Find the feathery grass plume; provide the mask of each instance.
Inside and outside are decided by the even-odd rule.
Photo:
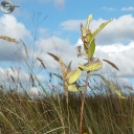
[[[65,91],[65,95],[68,96],[68,90],[67,92],[68,86],[66,79],[67,73],[67,68],[62,60],[62,58],[57,56],[52,53],[49,52],[47,53],[57,61],[60,63],[60,68],[62,72],[63,76],[63,81],[64,85],[63,83]]]
[[[67,69],[67,68],[62,60],[62,58],[57,56],[52,53],[47,52],[49,53],[48,54],[54,58],[54,59],[60,63],[60,67],[63,75],[63,81],[66,83]],[[67,89],[67,85],[65,83],[66,86],[63,88]]]
[[[42,62],[42,58],[41,60],[38,56],[37,59],[41,64],[44,69],[46,69],[46,65],[45,67],[43,60]]]
[[[68,84],[66,80],[67,74],[68,74],[67,69],[67,68],[64,63],[61,57],[57,57],[57,56],[51,53],[47,53],[51,56],[55,59],[55,60],[59,62],[61,71],[62,71],[63,77],[63,84],[66,98],[67,109],[68,113],[68,117],[69,131],[70,134],[70,122],[69,117],[70,117],[69,113],[68,100]]]
[[[108,60],[104,59],[102,60],[108,63],[113,67],[118,70],[120,69],[115,65],[115,64]]]
[[[28,50],[26,45],[20,38],[20,40],[22,43],[24,47],[25,52],[28,59]]]
[[[59,57],[55,55],[52,53],[49,52],[47,53],[57,61],[59,62]]]
[[[66,79],[67,75],[67,69],[64,63],[65,62],[63,62],[61,57],[59,57],[59,61],[61,69],[63,75],[64,85],[65,90],[67,90],[68,86]]]
[[[128,86],[125,86],[123,87],[131,90],[133,90],[133,87]]]
[[[7,40],[5,41],[13,42],[17,44],[19,44],[19,43],[16,39],[6,36],[0,36],[0,39]]]

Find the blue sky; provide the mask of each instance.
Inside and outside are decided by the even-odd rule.
[[[99,0],[94,1],[86,0],[22,0],[12,0],[15,4],[20,6],[20,8],[16,8],[11,14],[5,14],[0,11],[0,29],[1,27],[0,35],[7,35],[14,38],[18,40],[22,39],[26,44],[29,49],[29,62],[31,62],[32,57],[36,58],[39,57],[43,60],[47,67],[55,70],[59,67],[58,63],[54,61],[51,57],[46,54],[48,52],[52,52],[58,55],[62,56],[63,60],[65,60],[67,65],[73,59],[72,69],[78,66],[79,63],[86,63],[82,58],[77,58],[76,53],[76,47],[82,44],[80,37],[80,23],[85,24],[87,18],[89,14],[93,14],[93,18],[90,25],[91,31],[95,30],[101,23],[105,21],[113,18],[113,21],[105,27],[103,31],[98,34],[96,38],[96,42],[97,48],[96,47],[95,57],[99,57],[101,59],[107,59],[115,63],[119,68],[121,72],[117,72],[117,75],[119,82],[134,84],[134,32],[134,0],[114,0],[112,1],[108,0],[104,0],[100,2]],[[3,75],[5,71],[4,69],[8,69],[11,74],[17,79],[17,76],[11,71],[10,66],[12,64],[23,65],[24,63],[22,59],[26,56],[22,44],[18,44],[22,49],[22,54],[18,53],[18,57],[13,54],[18,51],[16,44],[0,40],[0,62],[1,66],[0,69]],[[38,70],[40,64],[37,60],[33,62],[34,68]],[[104,67],[100,72],[105,75],[107,74],[106,70],[107,66],[104,62]],[[42,21],[47,15],[47,18],[40,25],[33,24],[33,19],[37,23]],[[45,79],[44,75],[40,74],[38,76],[42,83]],[[25,80],[28,80],[29,76],[25,69],[21,71],[26,75]],[[37,39],[34,43],[35,31]],[[42,48],[45,51],[41,54],[40,52]],[[42,13],[41,14],[38,21],[38,13]],[[35,51],[33,51],[33,46],[35,46]]]

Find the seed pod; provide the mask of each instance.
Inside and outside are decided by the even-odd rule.
[[[82,73],[82,69],[78,68],[74,69],[76,70],[70,72],[70,73],[67,74],[67,80],[68,84],[72,84],[76,82],[78,80]]]
[[[75,92],[81,91],[81,90],[85,89],[85,86],[83,86],[77,87],[76,84],[71,84],[73,85],[68,85],[68,91]]]
[[[103,64],[102,63],[98,58],[97,60],[95,60],[89,63],[84,65],[80,64],[79,65],[80,68],[86,71],[92,71],[90,72],[95,71],[96,71],[100,70]]]

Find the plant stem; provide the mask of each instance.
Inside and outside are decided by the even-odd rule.
[[[79,134],[83,134],[82,133],[83,119],[84,108],[84,104],[86,96],[87,89],[88,85],[88,80],[90,73],[91,72],[87,72],[86,81],[86,86],[84,92],[84,96],[83,94],[82,100],[80,112],[80,123],[79,130]]]

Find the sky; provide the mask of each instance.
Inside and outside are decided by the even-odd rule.
[[[41,59],[44,63],[48,71],[53,70],[59,73],[59,64],[50,57],[46,52],[51,52],[62,57],[62,58],[67,66],[71,60],[72,62],[72,69],[75,69],[79,63],[87,63],[82,57],[78,59],[76,48],[78,45],[83,46],[81,39],[80,22],[84,25],[86,24],[86,20],[89,14],[92,14],[93,18],[90,25],[91,33],[100,26],[99,25],[107,20],[113,19],[95,38],[96,45],[96,49],[94,57],[97,57],[101,59],[107,59],[111,61],[116,64],[119,69],[119,72],[112,68],[104,62],[103,67],[98,73],[109,76],[109,69],[113,74],[116,73],[116,78],[120,83],[127,84],[134,86],[134,20],[134,0],[111,0],[102,0],[101,2],[98,0],[94,1],[86,0],[24,0],[12,0],[15,5],[19,5],[21,8],[16,8],[13,12],[9,14],[5,14],[2,12],[0,12],[0,36],[5,35],[14,38],[20,42],[19,44],[8,42],[0,39],[0,70],[2,82],[5,82],[7,78],[6,79],[7,72],[17,80],[18,80],[18,70],[23,74],[23,79],[21,75],[21,79],[26,83],[30,82],[29,81],[29,74],[28,69],[25,63],[24,59],[27,59],[28,63],[33,66],[32,67],[37,74],[38,79],[42,82],[45,82],[49,76],[46,76],[45,71],[39,73],[40,67],[40,63],[37,59],[37,57]],[[25,49],[20,40],[20,39],[25,43],[28,49],[28,57],[26,56]],[[10,68],[12,66],[16,67],[14,71]],[[21,65],[21,69],[17,67]]]

